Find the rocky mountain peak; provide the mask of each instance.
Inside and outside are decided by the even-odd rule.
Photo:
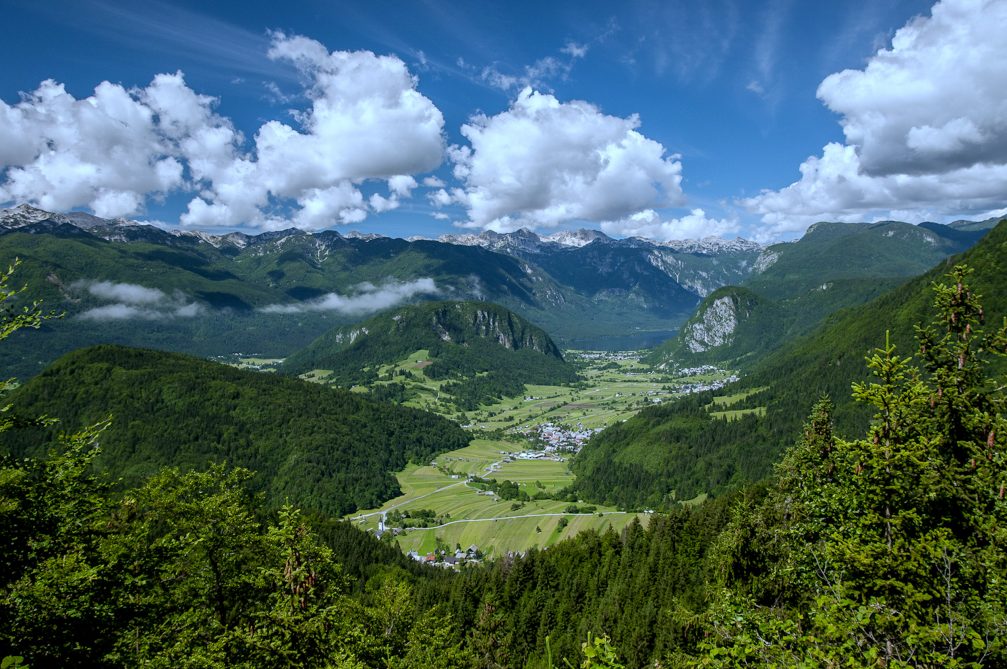
[[[741,238],[731,239],[726,239],[714,236],[708,236],[701,239],[694,239],[672,240],[664,242],[657,242],[656,245],[672,249],[678,252],[711,255],[730,253],[760,252],[764,248],[762,244]]]
[[[352,230],[343,235],[349,239],[357,239],[363,241],[370,241],[385,238],[385,236],[377,233],[366,233],[354,230]]]
[[[0,210],[0,225],[9,228],[18,228],[45,220],[53,220],[61,222],[68,222],[66,217],[40,209],[25,203],[12,208]]]
[[[543,237],[542,240],[548,242],[571,247],[581,247],[591,243],[597,240],[606,241],[612,241],[611,238],[600,231],[589,229],[580,229],[573,231],[562,231]]]
[[[738,316],[735,303],[731,296],[725,295],[709,302],[701,312],[698,318],[689,322],[683,329],[682,339],[688,350],[693,353],[703,352],[730,343],[735,330],[738,325]]]

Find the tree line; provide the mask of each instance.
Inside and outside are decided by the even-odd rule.
[[[46,414],[60,419],[61,423],[0,434],[0,445],[14,455],[42,455],[63,426],[92,424],[114,416],[101,438],[102,449],[94,464],[129,486],[137,485],[166,466],[200,470],[212,462],[224,462],[256,472],[250,483],[272,509],[294,499],[303,510],[339,516],[357,509],[373,507],[400,493],[394,473],[409,463],[425,463],[440,452],[464,447],[470,439],[456,424],[420,410],[377,402],[342,389],[325,387],[290,378],[247,371],[178,354],[106,345],[102,345],[69,353],[11,395],[12,413],[28,416]]]
[[[0,530],[5,548],[0,560],[0,654],[23,655],[32,666],[94,665],[102,666],[551,667],[561,658],[583,659],[583,667],[702,666],[887,667],[993,667],[1007,664],[1007,467],[1004,381],[994,362],[1007,354],[1007,326],[988,328],[966,267],[958,267],[934,288],[934,319],[916,330],[916,353],[909,356],[887,339],[868,358],[872,379],[854,384],[853,397],[874,415],[858,437],[837,436],[831,399],[821,398],[768,480],[691,508],[680,507],[620,532],[586,532],[569,541],[450,574],[405,566],[370,548],[357,557],[378,562],[345,570],[310,520],[290,506],[266,513],[247,486],[251,473],[218,465],[199,471],[161,470],[136,487],[117,491],[95,467],[102,424],[63,438],[49,455],[0,461]]]

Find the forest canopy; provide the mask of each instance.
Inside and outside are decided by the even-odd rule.
[[[588,532],[550,548],[463,570],[458,574],[378,566],[356,590],[310,520],[290,506],[266,513],[248,490],[251,472],[217,465],[196,472],[164,467],[132,490],[117,491],[95,467],[103,424],[64,436],[48,455],[0,459],[0,560],[0,654],[24,656],[31,666],[90,666],[548,667],[562,659],[584,657],[582,667],[700,666],[891,667],[995,667],[1007,664],[1007,462],[1005,457],[1004,380],[991,363],[1007,354],[1007,324],[990,328],[964,265],[933,286],[934,318],[916,329],[917,353],[905,356],[887,339],[867,360],[873,378],[853,384],[852,396],[874,413],[868,428],[854,438],[834,434],[832,400],[822,397],[768,480],[703,504],[655,516],[647,529],[633,523],[622,534]]]

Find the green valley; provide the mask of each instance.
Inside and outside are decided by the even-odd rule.
[[[851,383],[868,376],[866,357],[890,331],[899,351],[914,351],[914,325],[925,321],[930,306],[932,285],[943,277],[955,262],[965,262],[975,270],[970,280],[986,301],[990,313],[1007,314],[1007,301],[1002,278],[1007,267],[1007,222],[1002,222],[971,249],[863,305],[839,310],[808,334],[778,343],[779,349],[748,363],[748,371],[731,390],[739,396],[732,408],[734,420],[713,419],[707,408],[714,396],[698,394],[675,404],[649,408],[592,441],[576,461],[577,491],[589,500],[622,504],[664,506],[683,496],[687,498],[703,492],[718,494],[771,475],[774,461],[792,442],[816,400],[826,395],[836,403],[832,415],[838,435],[857,434],[868,428],[871,412],[850,396]]]
[[[527,385],[525,394],[455,415],[477,436],[469,446],[437,455],[429,464],[411,465],[396,475],[403,494],[378,507],[349,515],[357,526],[384,535],[406,551],[425,556],[436,549],[476,546],[482,555],[495,556],[549,546],[586,530],[620,530],[635,519],[646,524],[650,516],[641,506],[634,513],[618,507],[581,502],[572,491],[576,479],[570,466],[580,448],[594,432],[626,420],[642,408],[678,399],[684,394],[719,387],[731,378],[728,373],[713,369],[691,370],[684,376],[656,370],[640,362],[640,352],[617,353],[568,351],[565,357],[579,367],[582,381],[572,386]],[[428,388],[431,398],[418,400],[419,406],[452,413],[453,407],[436,403],[435,388]],[[420,528],[401,514],[428,516]],[[406,366],[426,356],[424,350],[405,359]],[[733,399],[726,396],[721,401],[729,405]]]
[[[12,0],[0,8],[0,228],[0,669],[1007,669],[1007,39],[1007,0],[904,0],[873,3],[712,0],[321,2]]]

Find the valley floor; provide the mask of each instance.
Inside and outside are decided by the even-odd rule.
[[[524,552],[533,547],[544,548],[587,529],[603,531],[610,527],[618,531],[635,519],[647,524],[649,513],[628,513],[613,507],[552,499],[532,499],[552,495],[569,486],[575,478],[568,467],[575,452],[591,433],[633,415],[642,408],[690,392],[717,387],[732,377],[728,373],[708,368],[675,375],[644,366],[635,352],[612,353],[568,352],[568,357],[586,363],[581,387],[528,386],[524,397],[512,398],[463,414],[450,414],[479,436],[466,448],[442,454],[424,466],[413,465],[396,475],[404,494],[379,507],[352,515],[352,521],[362,528],[389,536],[406,552],[414,552],[420,559],[439,548],[450,552],[475,546],[482,555],[498,557],[509,552]],[[514,483],[521,499],[508,499],[485,488],[484,479]],[[439,408],[433,398],[421,396],[415,405],[432,409]],[[419,523],[426,527],[407,527]]]

